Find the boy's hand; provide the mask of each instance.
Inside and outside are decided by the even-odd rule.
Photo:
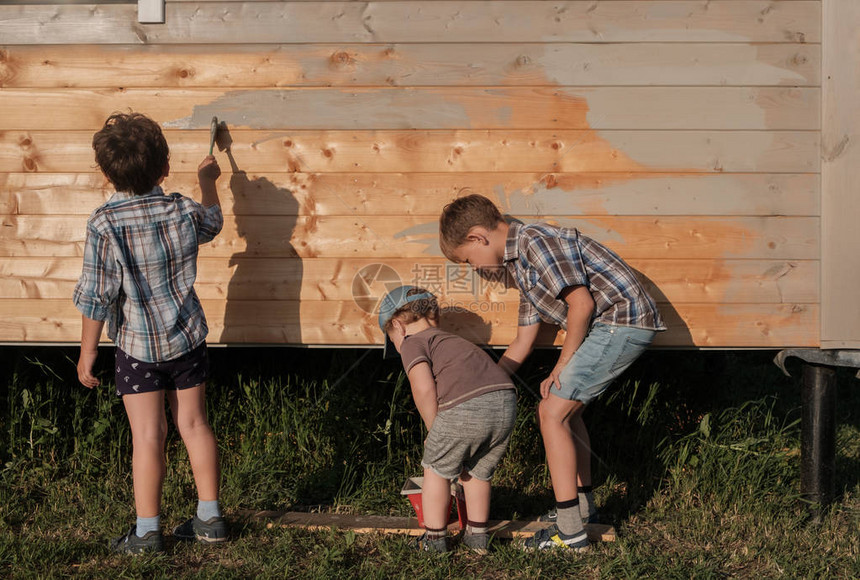
[[[89,350],[81,349],[79,360],[77,366],[78,380],[85,386],[89,388],[93,388],[99,385],[100,381],[91,373],[97,357],[97,350]]]
[[[205,181],[214,182],[220,177],[221,171],[216,158],[212,155],[208,155],[203,160],[198,167],[198,178],[201,183]]]
[[[565,365],[556,365],[548,377],[541,382],[540,386],[540,390],[542,398],[545,399],[549,396],[551,387],[554,385],[557,390],[561,390],[561,384],[559,378],[562,371]]]

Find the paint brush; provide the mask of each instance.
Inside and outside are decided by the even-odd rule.
[[[213,155],[214,146],[218,129],[218,121],[217,116],[213,116],[211,123],[210,131],[210,135],[209,156]]]

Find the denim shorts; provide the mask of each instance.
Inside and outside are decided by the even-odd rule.
[[[568,400],[577,400],[587,405],[605,391],[609,385],[641,355],[651,343],[657,331],[641,328],[595,323],[567,366],[560,373],[561,390],[552,385],[549,393]]]
[[[147,362],[138,360],[117,348],[115,369],[116,391],[117,396],[166,390],[181,390],[193,387],[206,381],[209,373],[209,363],[207,347],[205,342],[193,350],[173,360],[160,362]]]

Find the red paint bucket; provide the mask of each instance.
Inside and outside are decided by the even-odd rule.
[[[457,522],[461,530],[465,529],[468,519],[465,498],[462,485],[458,483],[452,482],[451,487],[451,495],[452,501],[449,502],[449,524]],[[404,485],[400,493],[408,498],[415,512],[419,527],[424,527],[422,500],[422,495],[423,477],[410,477]],[[454,506],[455,510],[451,509]]]

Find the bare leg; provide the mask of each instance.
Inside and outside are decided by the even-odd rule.
[[[205,404],[205,382],[194,387],[176,391],[169,391],[167,395],[176,427],[187,449],[198,494],[198,499],[205,501],[219,500],[219,480],[220,476],[217,445],[214,435],[208,422]]]
[[[579,486],[589,486],[592,484],[591,463],[591,453],[590,438],[583,420],[581,412],[577,412],[570,421],[570,425],[576,447],[577,459],[577,480]]]
[[[428,468],[425,468],[422,490],[422,503],[425,528],[436,529],[445,529],[447,525],[451,499],[450,488],[450,480],[443,478]]]
[[[571,418],[580,413],[584,406],[581,402],[566,400],[552,394],[541,402],[538,409],[540,429],[543,439],[555,497],[558,502],[567,501],[577,498],[577,450],[570,424]]]
[[[467,507],[468,519],[474,522],[487,522],[489,518],[491,491],[491,485],[489,481],[483,481],[471,476],[464,470],[459,477],[462,484],[465,497],[465,502]]]
[[[160,505],[165,469],[164,449],[167,427],[164,406],[164,391],[157,391],[123,396],[122,400],[128,417],[133,439],[132,472],[136,514],[140,517],[153,517],[160,514]]]

